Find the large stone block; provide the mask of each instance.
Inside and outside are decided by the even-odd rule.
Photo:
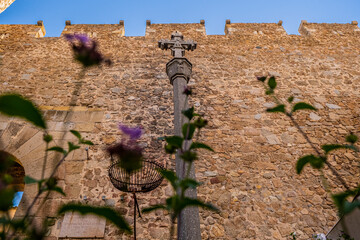
[[[87,215],[83,216],[73,212],[69,212],[65,214],[65,215],[63,220],[61,224],[61,228],[59,236],[61,238],[103,238],[105,233],[105,229],[106,219],[98,217],[94,215]]]

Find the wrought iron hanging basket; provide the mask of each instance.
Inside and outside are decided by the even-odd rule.
[[[165,169],[161,164],[151,161],[144,160],[142,163],[142,168],[138,170],[134,171],[130,173],[121,168],[119,162],[113,162],[109,169],[109,176],[112,183],[118,190],[125,192],[129,192],[133,193],[138,192],[148,192],[158,187],[161,183],[163,179],[162,175],[156,169]]]

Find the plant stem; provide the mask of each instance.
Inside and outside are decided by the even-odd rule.
[[[172,217],[171,225],[170,230],[170,238],[168,239],[172,240],[174,235],[175,223],[175,219],[177,219]]]
[[[50,194],[50,190],[49,193],[48,191],[45,197],[41,202],[35,214],[34,213],[35,217],[39,212],[44,204],[48,198]],[[33,223],[32,222],[32,218],[30,221],[29,219],[29,224]]]
[[[294,118],[293,118],[292,114],[287,112],[286,115],[290,118],[292,122],[305,139],[308,143],[313,149],[317,154],[320,158],[321,157],[325,158],[315,146],[311,141],[307,135],[301,128]],[[350,189],[343,178],[340,175],[328,161],[325,161],[325,163],[329,168],[331,171],[337,178],[346,189],[346,190],[350,190]]]
[[[46,146],[45,151],[44,161],[42,170],[41,179],[44,179],[45,172],[47,161],[48,153],[47,149],[48,149],[49,144],[50,143],[46,142]]]
[[[321,173],[320,178],[321,176],[322,183],[324,187],[326,192],[330,194],[331,194],[331,190],[330,189],[329,184],[322,169],[319,169],[320,173]]]
[[[24,218],[25,220],[29,215],[31,210],[38,199],[43,192],[44,191],[44,187],[45,181],[39,188],[38,192],[34,199],[31,203],[27,210],[25,215]],[[50,179],[54,176],[58,168],[65,159],[67,157],[68,153],[67,152],[57,164],[54,169],[49,178]]]
[[[311,141],[304,131],[302,130],[300,126],[293,117],[292,114],[287,112],[286,114],[290,119],[295,126],[305,139],[317,154],[318,156],[322,156],[322,154],[320,152]]]

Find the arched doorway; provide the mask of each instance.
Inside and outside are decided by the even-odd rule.
[[[8,211],[11,219],[14,216],[23,194],[25,184],[24,183],[25,171],[22,165],[18,159],[9,153],[4,151],[0,151],[0,193],[5,198],[1,200],[0,207],[4,210],[8,208]]]

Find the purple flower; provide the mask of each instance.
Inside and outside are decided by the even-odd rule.
[[[81,42],[81,44],[84,44],[91,43],[93,40],[89,38],[86,34],[80,34],[74,33],[76,34],[66,34],[65,36],[66,40],[72,43],[77,40]]]
[[[110,157],[116,157],[115,161],[117,161],[120,167],[124,169],[128,172],[130,173],[139,169],[142,167],[143,157],[142,151],[143,149],[139,146],[135,144],[130,145],[129,143],[125,143],[121,142],[121,143],[116,144],[107,148],[108,153],[112,156]]]
[[[119,123],[119,128],[124,134],[128,136],[128,138],[124,138],[121,142],[107,148],[108,153],[113,157],[116,157],[120,167],[124,169],[130,173],[139,169],[142,167],[143,156],[142,151],[144,149],[137,144],[136,140],[140,138],[143,132],[142,128],[138,127],[130,127]]]
[[[187,86],[185,86],[184,89],[183,94],[188,95],[186,96],[192,95],[192,91],[191,87]]]
[[[97,46],[97,42],[94,40],[90,38],[85,34],[80,34],[76,33],[74,34],[66,34],[65,37],[67,41],[69,41],[72,46],[72,47],[74,54],[75,59],[82,63],[84,67],[89,67],[95,65],[100,65],[104,61],[107,65],[111,65],[111,60],[109,59],[104,58],[102,54],[98,51]]]
[[[74,35],[70,34],[65,34],[64,37],[65,37],[67,41],[72,42],[74,39]]]
[[[78,40],[84,44],[86,44],[92,41],[87,35],[83,34],[74,34],[74,38]]]
[[[143,133],[143,130],[139,127],[133,127],[135,128],[129,127],[120,123],[119,124],[119,129],[125,134],[129,136],[131,140],[135,140],[140,138]]]

